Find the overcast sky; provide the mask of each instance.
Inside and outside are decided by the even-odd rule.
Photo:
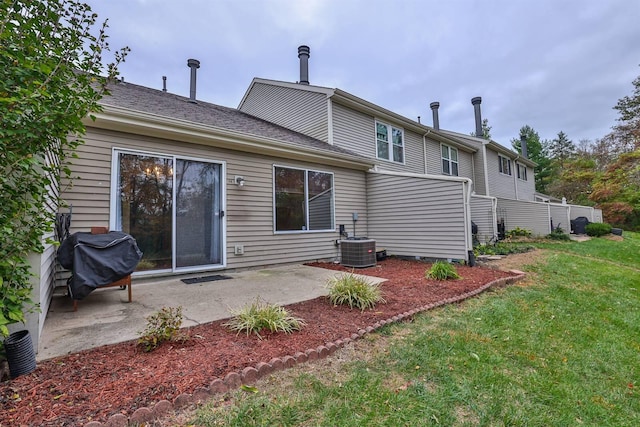
[[[474,130],[474,115],[471,97],[482,96],[482,116],[490,122],[492,138],[508,147],[525,123],[533,127],[543,139],[553,139],[561,129],[576,143],[583,139],[595,140],[607,134],[618,116],[612,108],[620,97],[632,94],[632,80],[640,74],[640,0],[448,0],[87,0],[101,20],[108,18],[111,48],[129,46],[132,50],[120,71],[126,81],[161,89],[163,76],[167,76],[168,91],[189,97],[188,58],[199,59],[197,99],[236,108],[254,77],[294,82],[299,80],[298,45],[310,46],[309,79],[312,85],[338,88],[410,118],[432,126],[431,101],[440,101],[439,119],[441,128],[468,134]]]

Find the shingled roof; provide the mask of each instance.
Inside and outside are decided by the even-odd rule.
[[[277,140],[302,148],[325,151],[329,154],[338,155],[344,155],[361,160],[370,160],[351,151],[331,145],[325,142],[294,131],[256,117],[235,109],[201,101],[191,102],[189,98],[167,92],[129,83],[120,82],[108,85],[109,95],[103,97],[100,103],[105,106],[113,106],[169,118],[182,120],[221,129],[239,132],[249,135]]]

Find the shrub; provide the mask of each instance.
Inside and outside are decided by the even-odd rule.
[[[595,237],[599,237],[611,233],[612,228],[610,224],[604,223],[590,223],[586,225],[585,230],[587,235]]]
[[[430,269],[425,272],[425,277],[428,279],[442,280],[455,279],[459,279],[460,277],[457,272],[455,268],[452,264],[446,262],[440,261],[436,261],[431,267]]]
[[[570,239],[569,235],[566,234],[562,228],[558,227],[552,230],[552,232],[546,236],[549,239],[554,240],[565,241],[569,241]]]
[[[228,322],[223,324],[238,333],[244,331],[248,337],[252,332],[262,339],[260,333],[264,330],[272,332],[280,332],[290,333],[302,329],[306,324],[303,319],[292,317],[284,307],[274,304],[267,303],[258,297],[255,302],[240,309],[230,311],[233,316]]]
[[[358,308],[364,311],[367,308],[372,309],[377,302],[386,302],[382,297],[378,284],[373,284],[364,278],[351,274],[343,274],[343,275],[331,278],[327,286],[329,293],[329,299],[332,305],[349,305],[350,308]]]
[[[507,255],[515,253],[521,253],[528,252],[534,249],[534,247],[530,245],[526,245],[519,243],[498,242],[494,244],[490,244],[480,245],[473,249],[476,256],[481,255]]]
[[[149,352],[160,346],[162,342],[181,339],[185,338],[178,333],[183,320],[182,307],[164,307],[159,311],[147,317],[147,325],[138,341],[138,345],[142,346],[144,352]]]
[[[506,237],[510,238],[515,237],[531,237],[532,234],[530,230],[519,228],[521,227],[515,227],[514,229],[510,230],[506,233]]]

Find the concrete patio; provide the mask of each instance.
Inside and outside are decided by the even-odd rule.
[[[74,313],[72,301],[63,288],[54,295],[44,325],[37,355],[39,361],[100,346],[136,339],[146,325],[146,317],[165,307],[183,307],[183,327],[193,326],[230,317],[229,308],[236,309],[253,302],[259,297],[270,303],[285,305],[307,300],[327,294],[326,282],[340,272],[302,265],[290,265],[239,272],[206,272],[185,277],[197,277],[217,275],[229,276],[228,279],[186,284],[180,278],[148,279],[133,279],[133,302],[128,302],[127,291],[114,287],[96,290],[78,304],[78,310]],[[379,282],[385,279],[369,278],[372,282]]]

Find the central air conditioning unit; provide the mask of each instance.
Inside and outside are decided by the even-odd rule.
[[[341,264],[344,266],[360,268],[375,266],[376,264],[376,253],[375,240],[364,238],[359,238],[355,239],[340,240],[341,252]]]

